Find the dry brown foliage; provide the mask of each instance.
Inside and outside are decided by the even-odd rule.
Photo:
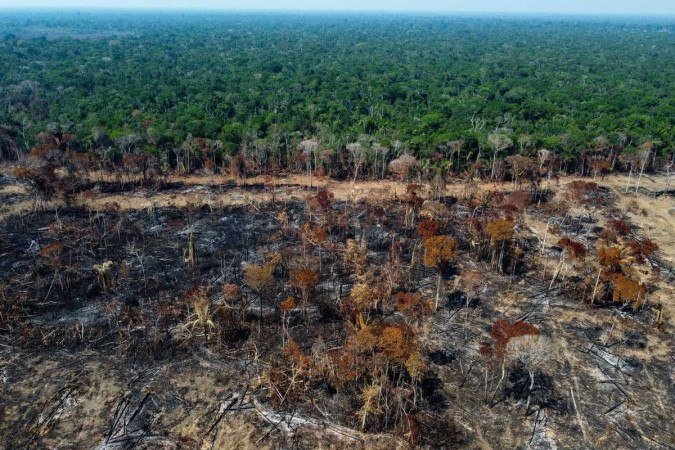
[[[223,299],[228,302],[234,301],[238,297],[240,290],[239,286],[231,283],[227,283],[222,286],[222,291]]]
[[[617,246],[607,246],[600,244],[597,251],[599,262],[605,269],[614,272],[619,272],[621,269],[621,265],[625,260],[626,257],[623,252],[621,247]]]
[[[563,237],[558,241],[558,245],[562,247],[570,256],[579,260],[583,260],[587,253],[585,246],[580,242],[573,240],[568,237]]]
[[[347,266],[352,268],[353,271],[357,277],[363,276],[366,268],[367,258],[367,250],[365,246],[356,242],[356,241],[348,238],[344,255],[344,259]]]
[[[383,329],[378,344],[378,349],[391,358],[400,363],[404,363],[410,353],[411,347],[409,342],[412,331],[403,325],[396,324],[394,325],[389,325]]]
[[[290,280],[289,282],[290,286],[297,288],[304,291],[309,290],[315,287],[319,280],[319,274],[315,270],[309,269],[298,269],[290,271]]]
[[[399,178],[399,180],[403,181],[409,178],[417,167],[418,162],[416,158],[408,154],[404,154],[399,157],[391,161],[389,164],[388,170]]]
[[[566,185],[565,199],[571,203],[575,203],[583,205],[590,205],[597,199],[599,191],[599,187],[597,183],[578,180],[574,180]]]
[[[643,305],[645,298],[645,294],[646,290],[644,285],[637,281],[631,279],[622,274],[612,274],[610,277],[613,287],[613,294],[612,298],[614,302],[623,302],[630,303],[634,308],[638,308]]]
[[[264,264],[266,265],[250,265],[245,268],[244,273],[244,278],[246,285],[256,292],[260,294],[273,287],[275,283],[275,279],[273,275],[274,270],[274,266]]]
[[[491,243],[496,244],[496,243],[509,241],[513,238],[514,234],[514,221],[507,219],[500,218],[492,220],[488,223],[486,227],[486,231],[489,237],[490,237]]]
[[[431,237],[438,235],[440,229],[442,225],[441,223],[435,220],[422,220],[417,226],[416,230],[423,240],[425,240]]]
[[[283,300],[280,304],[280,306],[281,310],[285,312],[289,311],[293,309],[297,306],[297,303],[294,297],[287,297],[287,298]]]
[[[420,295],[413,293],[400,292],[395,295],[396,301],[396,310],[412,317],[413,318],[418,319],[428,314],[432,311],[432,305],[428,302],[422,299]]]
[[[503,205],[512,205],[516,207],[518,211],[524,211],[531,203],[532,198],[532,194],[528,191],[515,191],[505,196],[503,201]]]
[[[493,344],[484,344],[481,348],[481,352],[486,356],[493,356],[501,360],[506,356],[507,346],[510,340],[517,337],[528,335],[539,335],[540,331],[536,326],[524,321],[520,321],[513,323],[505,319],[498,319],[492,326],[490,334],[493,339]]]
[[[455,257],[455,253],[457,246],[457,242],[453,239],[447,236],[434,236],[425,240],[423,244],[425,250],[424,259],[424,264],[428,267],[440,268],[445,266]]]
[[[657,252],[659,248],[658,245],[648,238],[639,239],[631,240],[628,244],[630,247],[633,255],[639,263],[644,263],[648,259],[655,253]]]
[[[374,289],[367,283],[357,283],[352,288],[350,295],[355,311],[366,311],[375,307],[376,302]]]
[[[441,220],[450,216],[450,211],[448,207],[444,204],[440,202],[432,200],[426,200],[422,206],[422,209],[419,216],[435,220]]]
[[[303,224],[301,228],[301,236],[304,243],[310,244],[318,247],[327,249],[331,248],[331,243],[328,236],[326,230],[322,227],[308,222]]]

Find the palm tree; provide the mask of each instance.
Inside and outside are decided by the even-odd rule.
[[[194,308],[193,319],[187,322],[185,326],[192,331],[196,327],[202,328],[204,335],[206,344],[208,344],[209,331],[215,327],[215,323],[213,321],[213,312],[211,309],[211,305],[209,300],[205,298],[197,300],[194,304]]]

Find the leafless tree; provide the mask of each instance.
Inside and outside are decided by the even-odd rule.
[[[313,168],[317,167],[317,157],[318,159],[317,151],[319,147],[320,143],[317,138],[309,138],[300,142],[299,147],[303,155],[306,159],[306,166],[309,188],[313,187],[312,186],[312,174]]]
[[[367,162],[368,151],[367,147],[360,142],[355,142],[347,144],[347,150],[349,151],[352,161],[354,171],[353,176],[353,184],[354,184],[363,166]]]
[[[492,165],[491,178],[494,179],[495,177],[495,167],[498,154],[503,151],[507,149],[513,145],[513,140],[507,134],[511,131],[507,129],[497,129],[493,133],[488,134],[488,143],[493,151]]]
[[[525,335],[511,338],[506,345],[506,351],[507,359],[511,364],[520,363],[528,371],[530,382],[526,407],[526,411],[529,411],[530,396],[535,384],[534,372],[540,369],[549,362],[555,359],[557,349],[551,339],[541,334],[527,334]]]

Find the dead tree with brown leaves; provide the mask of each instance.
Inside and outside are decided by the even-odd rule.
[[[443,273],[447,269],[449,264],[455,257],[455,253],[457,246],[457,242],[449,236],[434,236],[424,240],[423,245],[425,250],[424,259],[425,266],[437,269],[437,281],[434,310],[437,310],[439,305],[441,285]]]
[[[496,259],[498,270],[501,272],[504,268],[504,260],[508,244],[511,242],[514,236],[514,224],[512,220],[502,218],[498,218],[489,222],[486,227],[486,232],[490,239],[490,243],[493,250],[492,255],[492,261],[494,264]]]

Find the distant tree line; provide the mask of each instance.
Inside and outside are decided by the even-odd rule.
[[[549,175],[561,172],[595,176],[614,170],[630,172],[669,169],[673,161],[675,102],[672,20],[515,18],[347,15],[94,14],[4,13],[0,18],[0,140],[0,159],[17,159],[32,151],[45,152],[51,144],[97,167],[183,172],[232,170],[242,175],[294,171],[348,178],[425,175],[432,179],[453,173],[520,182],[535,172]]]

